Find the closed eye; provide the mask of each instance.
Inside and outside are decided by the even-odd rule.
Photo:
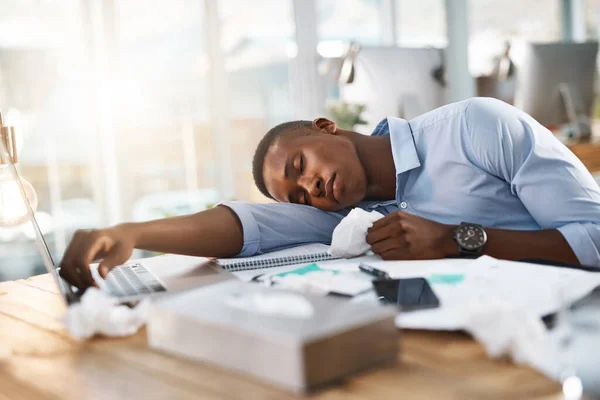
[[[304,199],[304,204],[309,205],[310,205],[309,198],[307,191],[303,191]]]
[[[301,176],[302,175],[304,171],[304,158],[302,154],[300,157],[299,168]]]

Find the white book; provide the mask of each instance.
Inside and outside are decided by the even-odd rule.
[[[329,254],[329,246],[318,243],[303,245],[251,257],[220,259],[217,260],[222,267],[231,272],[267,268],[306,263],[311,263],[329,260],[337,258]]]

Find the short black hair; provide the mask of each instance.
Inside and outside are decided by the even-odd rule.
[[[253,157],[253,176],[255,184],[261,193],[267,197],[273,199],[266,187],[263,174],[264,161],[266,154],[271,146],[275,144],[280,138],[303,129],[312,129],[312,121],[298,120],[283,123],[274,127],[267,132],[258,144]]]

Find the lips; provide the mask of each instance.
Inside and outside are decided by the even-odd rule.
[[[334,184],[336,176],[336,173],[333,173],[332,177],[329,179],[326,185],[326,196],[330,199],[334,201],[339,203],[337,199],[335,198],[334,193]]]

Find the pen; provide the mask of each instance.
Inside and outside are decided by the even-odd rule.
[[[272,286],[273,283],[272,278],[272,277],[267,275],[267,273],[262,273],[253,277],[250,281],[250,282],[254,282],[263,283],[267,286]]]
[[[360,263],[358,268],[363,272],[364,272],[379,279],[391,279],[390,275],[386,272],[378,269],[372,266],[362,263]]]

